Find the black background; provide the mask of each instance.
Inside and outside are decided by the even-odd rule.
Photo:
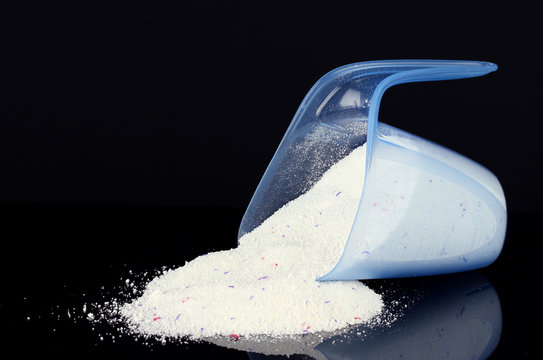
[[[487,60],[498,64],[500,70],[482,78],[395,86],[383,98],[380,120],[449,147],[490,168],[502,182],[510,211],[541,212],[536,173],[542,153],[539,143],[541,124],[538,54],[541,31],[538,12],[527,0],[506,3],[442,1],[423,4],[358,1],[245,3],[230,1],[175,1],[169,2],[135,1],[120,3],[19,1],[13,16],[17,23],[7,31],[8,46],[3,55],[13,61],[3,69],[9,78],[0,129],[0,201],[11,202],[100,203],[246,207],[262,175],[302,99],[313,84],[328,71],[345,64],[367,60],[411,58]]]
[[[3,37],[2,99],[0,129],[0,202],[2,213],[2,240],[7,260],[1,265],[10,296],[2,295],[2,310],[16,328],[18,344],[30,351],[46,351],[73,355],[89,346],[100,356],[129,352],[150,355],[143,347],[100,345],[96,351],[96,337],[85,328],[67,326],[53,335],[54,320],[35,324],[21,321],[29,314],[49,313],[56,303],[66,307],[77,295],[115,282],[126,267],[149,270],[163,265],[174,266],[205,252],[235,246],[237,227],[257,184],[305,94],[323,74],[341,65],[368,60],[412,58],[482,60],[497,63],[499,70],[481,78],[400,85],[389,89],[381,101],[380,120],[454,149],[486,166],[499,177],[506,195],[510,221],[505,247],[499,260],[484,271],[499,292],[504,312],[504,336],[493,358],[535,356],[531,333],[537,324],[532,296],[537,244],[541,238],[542,195],[539,186],[541,116],[538,55],[541,31],[538,11],[528,0],[510,3],[445,1],[423,3],[374,1],[277,1],[272,3],[223,1],[116,2],[16,1]]]

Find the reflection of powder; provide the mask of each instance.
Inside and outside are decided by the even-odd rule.
[[[381,312],[383,304],[380,296],[358,281],[318,282],[314,279],[327,273],[338,262],[346,243],[360,200],[364,180],[365,146],[361,146],[331,167],[309,191],[284,206],[253,231],[240,239],[238,248],[216,252],[199,257],[179,268],[168,272],[150,282],[141,297],[123,307],[121,313],[132,329],[143,334],[163,336],[187,336],[199,338],[215,335],[244,336],[263,334],[275,336],[337,330],[352,324],[366,323]]]

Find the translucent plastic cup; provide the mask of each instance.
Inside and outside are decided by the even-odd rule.
[[[455,79],[480,76],[496,70],[497,66],[488,62],[425,60],[391,60],[358,63],[340,67],[323,76],[311,89],[301,104],[253,196],[240,225],[239,237],[251,231],[280,208],[305,192],[334,164],[355,148],[366,143],[366,176],[358,210],[343,254],[336,266],[319,280],[370,279],[430,275],[464,271],[487,266],[497,258],[502,248],[506,230],[506,203],[500,183],[491,172],[479,164],[449,149],[399,129],[378,122],[379,104],[384,91],[392,85],[410,82]]]

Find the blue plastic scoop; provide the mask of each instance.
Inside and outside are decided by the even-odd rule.
[[[253,196],[241,223],[239,237],[253,230],[282,206],[304,193],[330,167],[353,149],[367,143],[366,176],[358,210],[343,254],[336,266],[319,280],[346,280],[417,276],[458,272],[487,266],[497,258],[502,248],[506,230],[506,206],[503,191],[497,178],[483,166],[449,149],[399,129],[378,122],[379,103],[385,90],[394,85],[409,82],[456,79],[480,76],[496,70],[497,66],[488,62],[425,60],[390,60],[358,63],[340,67],[323,76],[313,87],[302,102]]]

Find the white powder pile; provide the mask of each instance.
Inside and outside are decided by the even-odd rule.
[[[367,323],[379,314],[383,307],[382,297],[358,281],[317,282],[316,279],[330,271],[340,259],[359,205],[364,182],[365,145],[356,149],[329,169],[309,191],[282,207],[253,231],[239,239],[239,247],[226,251],[220,251],[201,256],[179,268],[168,271],[150,282],[141,297],[123,306],[119,312],[132,330],[143,335],[166,337],[186,336],[195,339],[221,335],[236,338],[240,336],[265,335],[275,336],[334,331],[355,324]]]

